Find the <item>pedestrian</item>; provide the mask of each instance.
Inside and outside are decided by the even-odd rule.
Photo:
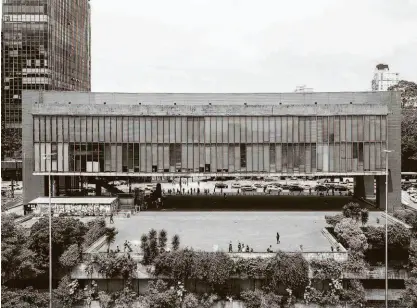
[[[310,186],[309,191],[309,195],[313,194],[312,193],[312,188]]]
[[[232,253],[233,251],[232,247],[232,243],[230,240],[229,245],[229,253]]]
[[[280,244],[280,235],[278,231],[276,235],[277,244]]]
[[[252,247],[250,251],[252,254],[254,251]]]
[[[124,245],[124,253],[126,251],[128,244],[127,245],[127,240],[125,240]]]
[[[248,254],[250,250],[248,244],[246,247],[246,251]]]
[[[226,193],[224,193],[224,199],[226,199]]]
[[[120,252],[120,249],[118,245],[116,248],[116,253]]]
[[[331,246],[331,251],[334,252],[334,248],[335,247]]]
[[[271,253],[273,253],[272,245],[271,244],[269,248]]]
[[[113,224],[114,223],[113,216],[113,212],[111,212],[110,215],[110,224]]]
[[[263,187],[263,192],[266,193],[266,186]]]
[[[241,244],[239,241],[238,246],[238,252],[241,252]]]

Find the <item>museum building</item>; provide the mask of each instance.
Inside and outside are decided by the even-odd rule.
[[[350,176],[356,179],[356,192],[365,191],[368,182],[376,179],[377,195],[385,193],[386,149],[393,150],[389,155],[388,166],[390,177],[389,206],[400,205],[401,136],[400,123],[401,109],[399,92],[277,93],[228,94],[222,93],[137,93],[46,92],[32,91],[23,91],[23,145],[24,155],[23,178],[29,186],[25,185],[24,200],[30,200],[39,196],[39,192],[49,193],[45,187],[49,175],[53,178],[55,195],[62,195],[61,188],[71,186],[75,177],[123,177],[162,176],[166,177],[227,175],[236,176]],[[379,202],[385,204],[382,197]]]

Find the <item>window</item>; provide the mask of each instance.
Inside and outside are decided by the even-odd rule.
[[[240,147],[240,167],[242,168],[246,168],[247,162],[246,148],[246,144],[241,144]]]
[[[364,154],[363,143],[359,143],[359,151],[358,156],[359,162],[363,162],[364,160]]]
[[[352,155],[353,159],[358,159],[358,143],[353,143],[352,151]]]

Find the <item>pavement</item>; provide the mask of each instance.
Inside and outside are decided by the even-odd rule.
[[[233,250],[237,251],[238,241],[254,249],[254,252],[265,252],[271,244],[273,251],[281,250],[289,252],[299,251],[302,244],[304,252],[331,251],[331,245],[321,232],[326,225],[325,215],[334,215],[341,212],[235,212],[184,212],[176,211],[174,212],[140,212],[128,218],[116,216],[111,226],[115,226],[118,232],[116,240],[109,248],[116,250],[117,245],[122,252],[126,240],[131,243],[131,247],[134,252],[140,252],[140,237],[152,228],[158,231],[164,229],[168,232],[168,243],[176,233],[180,236],[181,247],[191,247],[196,250],[212,251],[216,250],[223,251],[228,251],[228,243],[232,240]],[[383,225],[384,220],[380,212],[370,212],[369,225]],[[276,243],[276,232],[280,232],[280,244]],[[108,250],[106,245],[101,248],[102,252]]]

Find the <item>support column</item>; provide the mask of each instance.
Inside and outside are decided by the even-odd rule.
[[[385,210],[386,206],[386,178],[383,174],[383,176],[376,176],[376,203],[378,208],[382,210]]]
[[[364,176],[355,176],[354,179],[354,189],[353,193],[355,197],[361,198],[365,198],[366,197],[365,192]]]
[[[364,176],[364,182],[365,196],[366,198],[370,198],[374,197],[375,193],[374,192],[374,176]]]
[[[102,186],[100,184],[96,183],[95,186],[95,192],[96,196],[101,196]]]

